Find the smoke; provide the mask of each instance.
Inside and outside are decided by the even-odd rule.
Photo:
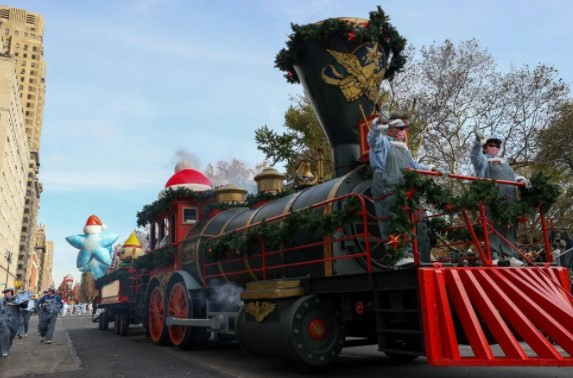
[[[238,307],[243,304],[242,300],[240,299],[240,295],[244,288],[232,283],[224,283],[221,281],[212,281],[209,286],[211,290],[210,300],[213,301],[217,308],[221,311],[236,311]]]
[[[176,172],[182,169],[194,169],[198,170],[200,168],[201,164],[200,160],[197,156],[190,152],[182,149],[177,151],[172,159],[172,163],[175,167],[175,172]]]

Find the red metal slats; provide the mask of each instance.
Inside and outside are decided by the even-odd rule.
[[[538,274],[542,274],[546,276],[548,280],[552,282],[556,292],[564,297],[566,303],[571,303],[572,296],[570,290],[569,273],[566,268],[537,268],[536,271]],[[565,272],[565,282],[561,278],[561,273]]]
[[[545,337],[529,319],[520,310],[520,309],[498,285],[499,280],[495,280],[490,276],[486,270],[480,270],[475,274],[479,282],[486,290],[490,298],[504,318],[521,337],[533,349],[537,356],[545,358],[561,359],[562,357],[548,341]],[[497,270],[495,267],[489,271]]]
[[[528,280],[528,284],[534,289],[541,293],[543,293],[546,295],[553,295],[554,293],[553,291],[548,289],[545,283],[541,280],[539,276],[530,274],[532,273],[523,267],[519,269],[514,269],[514,273],[519,276],[523,278]]]
[[[443,323],[449,325],[454,325],[453,321],[451,308],[449,304],[446,287],[446,278],[442,270],[438,270],[435,275],[436,281],[436,294],[438,298],[438,314]],[[460,359],[460,354],[456,334],[453,326],[447,326],[442,328],[441,337],[441,341],[444,357],[452,359]]]
[[[493,360],[494,356],[475,312],[457,270],[451,269],[447,269],[446,274],[448,282],[447,289],[455,309],[475,356],[480,359]]]
[[[486,323],[489,329],[501,347],[506,357],[522,359],[524,360],[528,358],[517,340],[497,309],[494,303],[490,300],[490,296],[478,282],[474,274],[475,270],[461,270],[460,275],[465,286],[475,307]]]
[[[558,285],[559,281],[553,279],[548,270],[540,268],[536,268],[534,269],[524,269],[524,273],[531,275],[540,279],[543,283],[547,289],[547,291],[551,292],[555,297],[555,295],[562,296],[564,291]]]
[[[573,329],[573,323],[559,324],[557,320],[552,316],[533,300],[522,292],[497,269],[491,269],[491,274],[499,282],[501,289],[508,293],[512,297],[514,302],[518,305],[523,314],[533,321],[537,327],[554,340],[570,355],[573,356],[573,334],[567,329]]]
[[[562,295],[561,293],[555,293],[551,295],[547,295],[534,289],[529,285],[529,281],[518,276],[517,272],[508,271],[507,274],[508,279],[526,295],[533,300],[552,315],[555,319],[557,321],[562,324],[573,324],[573,310],[570,305]]]
[[[445,280],[442,270],[438,269],[423,268],[419,270],[419,280],[422,294],[421,297],[421,302],[427,359],[430,364],[437,364],[444,359],[453,360],[459,360],[460,356],[457,339],[453,325],[452,315],[447,296]]]

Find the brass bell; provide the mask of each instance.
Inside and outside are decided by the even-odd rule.
[[[318,177],[312,172],[311,163],[309,160],[303,159],[305,160],[301,160],[295,169],[294,176],[295,181],[298,185],[305,186],[315,185],[318,181]]]

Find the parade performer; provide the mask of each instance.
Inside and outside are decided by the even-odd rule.
[[[426,166],[415,161],[408,147],[404,142],[409,125],[399,118],[391,119],[389,112],[383,110],[380,117],[374,119],[368,135],[368,141],[370,148],[369,157],[371,166],[373,170],[372,191],[373,198],[379,198],[375,202],[376,213],[379,218],[390,217],[392,207],[395,202],[395,195],[391,194],[396,186],[403,182],[403,170],[407,168],[426,170],[433,170],[445,174],[442,170],[437,169],[433,166]],[[421,261],[430,261],[430,247],[424,222],[419,222],[417,231]],[[389,236],[387,232],[387,221],[381,218],[378,222],[382,240],[387,240]],[[414,262],[411,251],[407,256],[399,260],[395,265],[399,266]]]
[[[14,302],[14,288],[7,288],[3,291],[4,297],[0,301],[0,344],[1,354],[3,357],[7,356],[18,328],[20,306],[21,304]]]
[[[102,232],[106,227],[97,216],[91,215],[88,219],[84,228],[84,234],[73,235],[65,238],[71,245],[80,250],[77,259],[77,266],[81,272],[91,272],[94,279],[101,278],[110,267],[112,262],[112,245],[118,240],[119,235]]]
[[[29,292],[30,299],[26,303],[26,307],[21,307],[20,312],[20,316],[17,335],[20,338],[27,336],[28,332],[29,324],[29,320],[32,314],[33,310],[35,306],[35,301]]]
[[[39,300],[38,305],[40,312],[40,322],[39,327],[41,339],[41,342],[45,342],[51,345],[58,315],[63,307],[63,303],[59,295],[56,296],[55,289],[51,287],[46,295]]]
[[[477,138],[471,151],[471,159],[475,172],[475,177],[523,182],[529,187],[530,183],[525,177],[516,175],[514,171],[511,167],[499,154],[503,141],[497,138],[490,138],[486,140],[483,134],[476,125],[473,130]],[[499,259],[508,259],[511,266],[520,266],[525,263],[517,259],[515,250],[512,248],[495,233],[489,234],[489,243],[494,264],[498,263]],[[502,225],[490,221],[497,232],[498,232],[514,246],[518,243],[516,239],[517,219],[510,223],[512,224]],[[502,198],[511,203],[517,201],[517,187],[512,185],[505,185],[497,184]],[[486,215],[488,219],[492,220],[491,211],[488,207],[486,211]]]

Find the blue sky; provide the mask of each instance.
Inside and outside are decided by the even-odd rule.
[[[65,236],[81,232],[88,216],[96,213],[123,242],[135,226],[135,215],[144,204],[152,202],[173,172],[176,152],[182,150],[199,157],[203,168],[209,163],[238,158],[253,166],[264,159],[254,143],[254,130],[263,124],[280,131],[290,96],[302,93],[300,86],[288,85],[274,65],[274,56],[284,45],[292,22],[302,24],[339,16],[365,17],[380,4],[401,34],[417,48],[447,39],[457,42],[474,38],[496,58],[500,68],[508,68],[510,64],[535,66],[538,62],[554,65],[568,84],[573,84],[573,29],[571,25],[573,1],[488,0],[398,1],[291,0],[287,1],[225,0],[198,1],[188,0],[28,0],[0,0],[3,4],[43,14],[45,21],[44,42],[47,65],[46,102],[40,154],[41,162],[40,178],[44,185],[39,222],[47,225],[48,237],[55,242],[54,279],[58,284],[67,272],[79,278],[75,265],[77,251],[66,243]]]

